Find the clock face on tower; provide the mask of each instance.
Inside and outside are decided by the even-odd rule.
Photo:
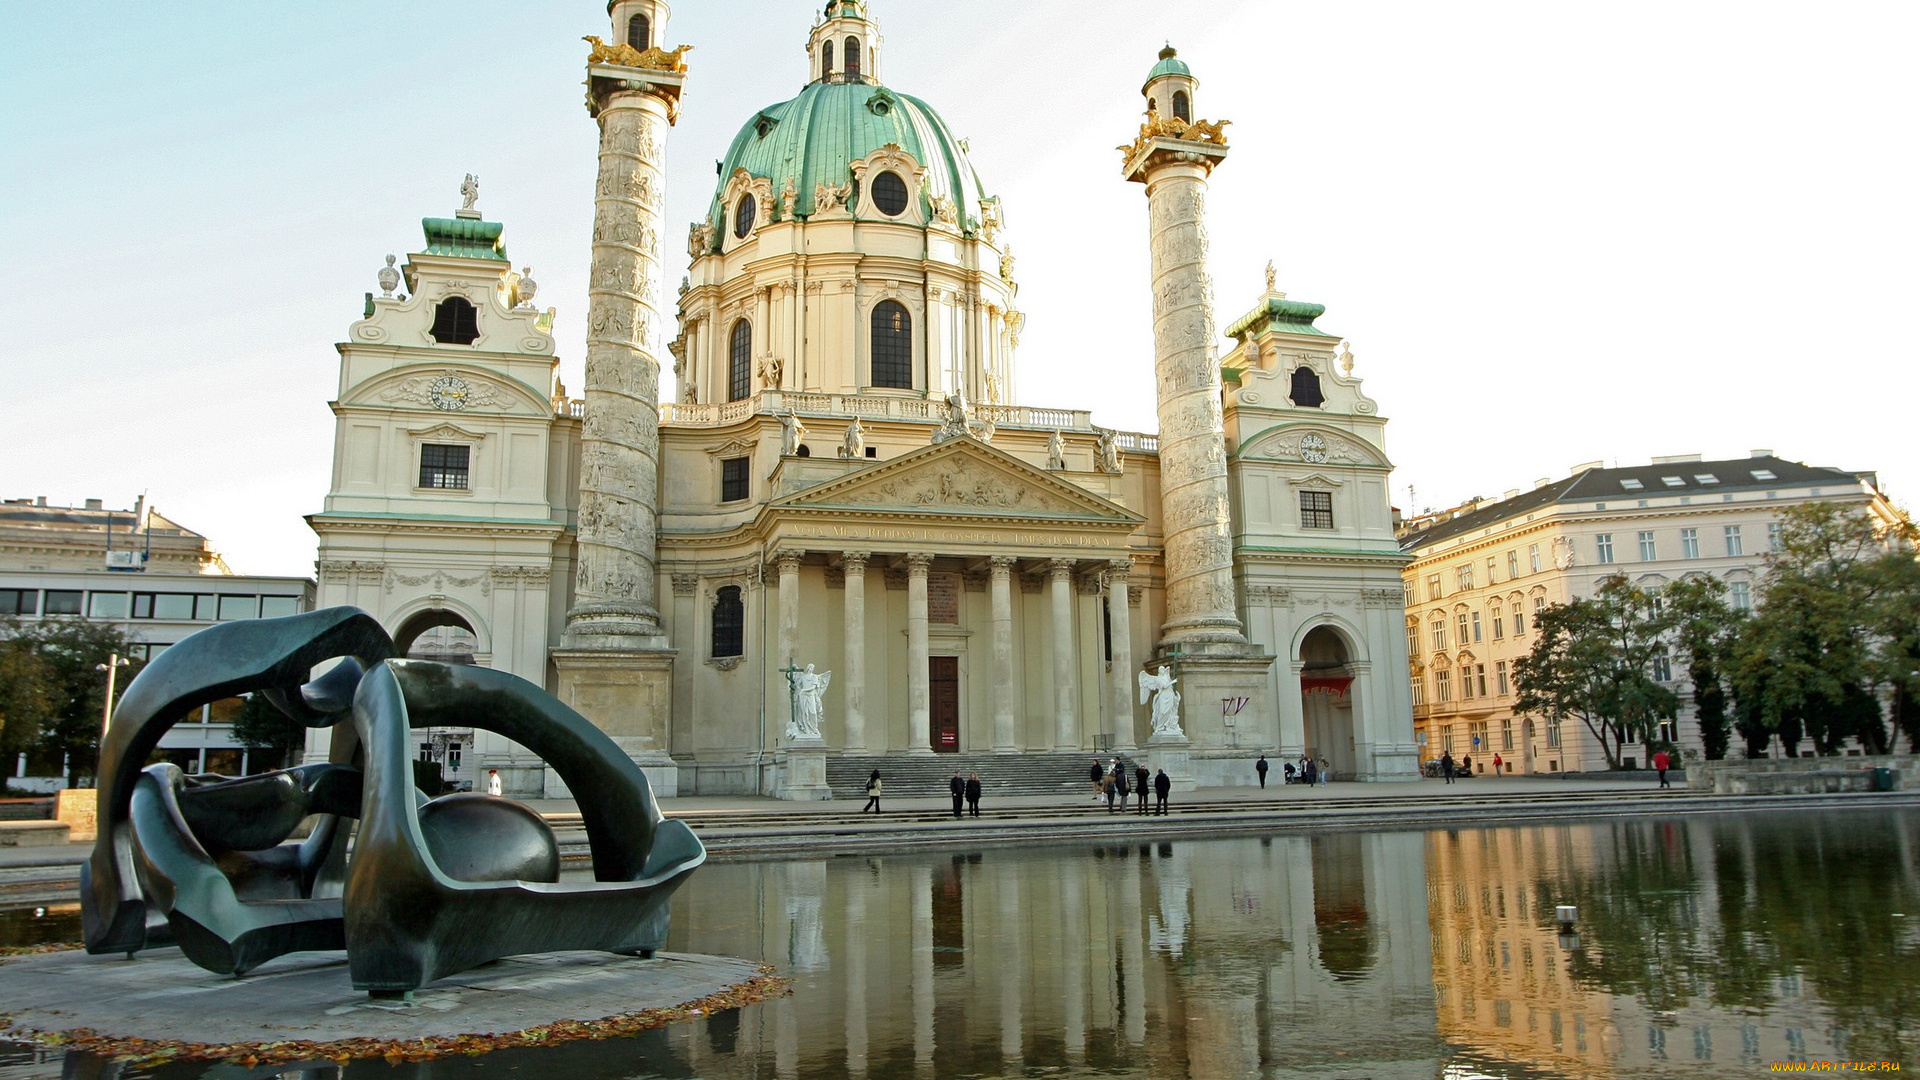
[[[469,384],[457,375],[447,374],[435,379],[427,388],[427,396],[429,401],[435,408],[448,411],[456,411],[466,408],[470,392]]]
[[[1308,462],[1317,464],[1328,462],[1327,443],[1324,437],[1316,434],[1305,434],[1301,440],[1301,451],[1303,459]]]

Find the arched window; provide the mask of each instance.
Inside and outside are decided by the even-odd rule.
[[[1324,400],[1318,375],[1308,367],[1302,366],[1295,369],[1291,378],[1290,398],[1297,407],[1319,407]]]
[[[471,344],[479,335],[477,327],[477,311],[470,302],[460,296],[453,296],[441,302],[437,307],[431,335],[437,342],[455,344]]]
[[[728,401],[746,399],[750,394],[751,358],[751,325],[744,317],[736,322],[731,332],[729,359]]]
[[[832,72],[834,56],[834,45],[832,41],[827,41],[822,46],[822,54],[821,77],[824,80],[829,78]]]
[[[1187,95],[1184,91],[1176,90],[1172,98],[1172,111],[1175,118],[1184,121],[1191,121],[1189,100]]]
[[[861,57],[859,43],[857,38],[850,36],[845,39],[843,57],[845,65],[845,72],[848,77],[856,79],[861,76]]]
[[[717,659],[744,656],[744,607],[739,586],[727,586],[718,590],[713,608],[711,642],[711,657]]]
[[[876,305],[872,312],[871,329],[871,384],[876,387],[912,389],[911,315],[900,303],[889,300]]]
[[[742,240],[750,234],[757,220],[757,201],[753,195],[745,194],[740,197],[735,207],[734,235]]]
[[[644,14],[636,14],[629,19],[627,31],[627,44],[638,51],[644,51],[650,47],[650,22]]]

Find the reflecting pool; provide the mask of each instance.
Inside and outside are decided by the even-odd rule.
[[[679,895],[670,949],[761,958],[792,979],[792,996],[636,1038],[422,1064],[214,1071],[204,1065],[125,1070],[55,1054],[0,1048],[0,1077],[81,1076],[333,1076],[776,1077],[1473,1077],[1753,1076],[1775,1061],[1878,1060],[1920,1065],[1910,1053],[1920,1036],[1920,810],[1859,811],[1619,820],[1504,828],[1304,835],[707,865]],[[1572,937],[1554,923],[1559,904],[1579,908]]]

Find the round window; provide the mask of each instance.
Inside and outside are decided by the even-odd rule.
[[[734,233],[737,238],[745,238],[752,230],[756,221],[757,205],[755,197],[750,194],[741,197],[736,206],[734,229]]]
[[[908,201],[907,187],[898,174],[890,171],[884,171],[875,176],[872,183],[872,194],[875,205],[884,214],[891,216],[898,216],[905,211]]]

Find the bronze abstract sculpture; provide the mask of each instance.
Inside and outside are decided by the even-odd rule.
[[[533,684],[491,669],[394,658],[392,641],[374,619],[355,608],[336,608],[283,618],[220,624],[187,638],[155,658],[123,695],[103,743],[99,774],[99,836],[81,883],[85,945],[93,953],[127,952],[172,943],[203,969],[238,975],[289,951],[346,949],[353,987],[377,994],[407,993],[432,980],[509,955],[579,948],[650,956],[666,939],[671,894],[705,859],[704,847],[683,822],[663,819],[643,773],[602,731]],[[560,884],[558,846],[540,815],[512,801],[458,794],[429,801],[412,783],[411,727],[471,726],[506,736],[543,758],[579,798],[593,863],[593,881]],[[202,704],[248,692],[264,693],[293,723],[333,729],[330,762],[235,779],[187,776],[170,763],[142,768],[168,728]],[[308,814],[318,821],[304,841],[286,842]],[[316,680],[311,669],[332,660],[339,662]]]

